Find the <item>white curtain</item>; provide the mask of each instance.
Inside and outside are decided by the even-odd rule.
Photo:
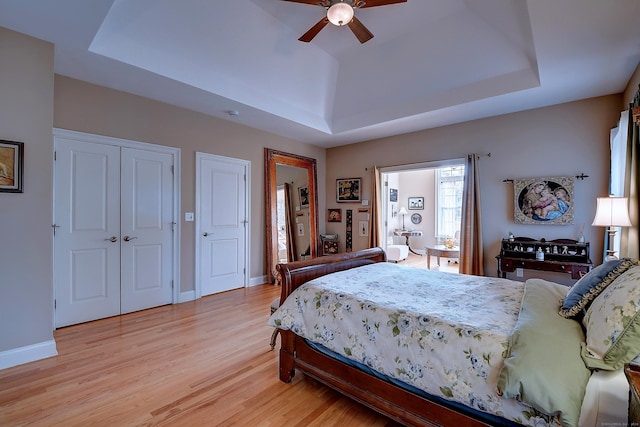
[[[610,135],[610,148],[611,154],[610,177],[610,183],[609,194],[619,197],[624,197],[625,183],[625,175],[627,155],[626,153],[627,147],[629,110],[625,110],[621,114],[619,122],[617,127],[611,130]],[[613,250],[622,255],[620,251],[621,233],[619,226],[614,238],[614,245]],[[605,246],[609,243],[605,237]]]

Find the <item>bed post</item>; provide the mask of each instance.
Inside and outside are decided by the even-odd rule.
[[[279,376],[280,380],[287,383],[290,382],[295,374],[295,366],[294,353],[295,355],[294,340],[295,336],[291,331],[285,330],[280,330],[281,340],[281,347],[279,356]]]

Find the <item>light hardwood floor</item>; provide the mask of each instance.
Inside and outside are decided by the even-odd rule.
[[[289,384],[282,383],[277,376],[277,349],[270,352],[269,341],[272,329],[266,325],[271,301],[279,296],[280,288],[268,284],[206,297],[196,301],[166,306],[61,329],[55,332],[59,356],[0,371],[0,426],[148,426],[153,425],[176,426],[396,426],[392,421],[300,374]]]
[[[430,265],[432,270],[440,270],[438,271],[457,273],[459,272],[459,265],[456,261],[456,259],[450,259],[442,257],[440,260],[440,267],[437,267],[437,258],[434,256],[432,256]],[[397,263],[401,265],[406,265],[415,267],[425,269],[427,268],[426,257],[425,255],[417,255],[410,252],[406,259]]]

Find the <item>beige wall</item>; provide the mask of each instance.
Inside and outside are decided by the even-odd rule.
[[[467,153],[491,153],[491,157],[482,157],[479,164],[482,202],[482,229],[484,240],[485,275],[495,275],[500,240],[511,230],[518,236],[529,236],[535,238],[578,238],[579,223],[585,223],[585,236],[591,243],[591,259],[599,264],[602,254],[604,230],[590,225],[594,217],[596,197],[607,194],[609,162],[609,131],[618,122],[622,95],[612,95],[474,121],[356,144],[328,149],[326,183],[328,204],[335,199],[335,178],[363,176],[363,198],[371,199],[371,166],[390,166],[465,157]],[[586,180],[575,180],[575,225],[566,226],[538,225],[515,225],[513,219],[513,185],[502,181],[511,178],[574,176],[582,173],[590,176]],[[366,243],[354,238],[354,250],[362,249]],[[561,282],[563,277],[551,276]]]
[[[0,139],[24,142],[24,193],[0,193],[0,352],[50,341],[54,352],[53,335],[52,243],[52,185],[51,180],[52,172],[53,76],[53,45],[0,27],[0,51],[2,55],[2,64],[0,68]]]
[[[184,222],[184,212],[195,212],[195,152],[202,152],[251,161],[251,227],[250,250],[251,264],[250,277],[257,279],[265,274],[265,210],[263,156],[264,146],[317,159],[319,182],[324,183],[325,157],[324,149],[285,138],[227,121],[130,94],[56,75],[55,80],[54,127],[181,148],[182,159],[181,236],[181,291],[185,292],[194,289],[195,222]],[[324,190],[321,186],[318,193],[320,213],[324,212]]]

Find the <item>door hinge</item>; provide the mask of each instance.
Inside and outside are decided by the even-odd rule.
[[[56,229],[60,227],[60,226],[56,224],[52,224],[54,238],[56,234]]]
[[[58,300],[54,299],[54,311],[57,307],[57,301]]]
[[[175,174],[175,172],[174,165],[171,165],[171,173],[174,174]]]
[[[57,159],[57,151],[54,151],[53,156],[53,160],[56,161]]]
[[[172,222],[171,224],[171,228],[172,232],[176,230],[175,229],[176,222]]]
[[[171,280],[171,288],[174,289],[174,280]]]

